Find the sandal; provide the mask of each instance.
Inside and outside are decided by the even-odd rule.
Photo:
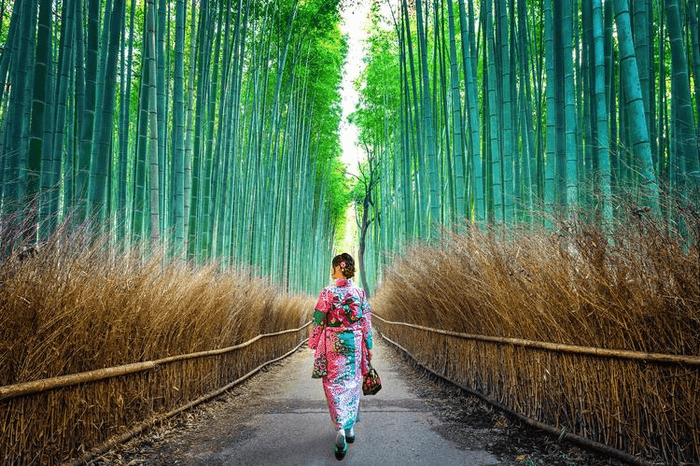
[[[355,441],[355,437],[354,428],[350,428],[345,430],[345,435],[347,442],[348,443],[352,443]]]
[[[347,452],[347,444],[345,436],[343,430],[340,430],[337,435],[334,447],[334,451],[336,459],[340,461],[344,458]]]

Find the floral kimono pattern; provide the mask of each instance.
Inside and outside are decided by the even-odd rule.
[[[325,331],[323,335],[325,345],[318,345],[316,352],[325,346],[327,365],[327,375],[322,378],[323,387],[327,400],[331,419],[336,429],[351,429],[359,417],[359,403],[363,376],[369,371],[369,359],[372,346],[371,331],[371,311],[363,291],[350,280],[341,278],[337,280],[334,286],[327,287],[321,292],[316,306],[315,321],[317,325],[325,323]],[[315,359],[320,355],[315,354]]]

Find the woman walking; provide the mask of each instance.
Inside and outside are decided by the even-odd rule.
[[[322,380],[332,422],[336,431],[336,437],[334,448],[336,458],[342,461],[347,451],[347,444],[355,441],[354,425],[359,419],[359,405],[363,376],[368,373],[372,347],[371,330],[371,311],[364,292],[350,280],[354,276],[355,268],[354,260],[347,252],[334,257],[331,269],[331,277],[336,280],[334,285],[322,290],[315,308],[315,324],[324,328],[315,353],[316,360],[320,360],[324,350],[327,367]]]

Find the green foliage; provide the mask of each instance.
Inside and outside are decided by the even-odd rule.
[[[632,60],[622,55],[623,45],[632,43],[629,25],[620,24],[626,15],[615,14],[612,2],[604,2],[603,25],[593,37],[591,5],[584,3],[572,11],[556,2],[489,2],[461,0],[453,1],[454,30],[450,29],[447,1],[396,1],[389,16],[383,2],[373,1],[365,55],[366,68],[356,86],[360,92],[360,105],[350,118],[358,127],[363,149],[382,156],[381,171],[386,175],[378,187],[378,198],[383,205],[399,205],[400,215],[384,215],[382,224],[373,225],[371,254],[378,263],[385,247],[418,237],[428,237],[437,225],[450,225],[463,211],[470,221],[514,225],[544,218],[533,213],[540,206],[550,215],[573,215],[581,207],[606,223],[625,212],[612,208],[612,197],[633,192],[639,204],[648,205],[659,215],[670,214],[662,207],[675,199],[686,199],[699,184],[692,173],[700,160],[697,149],[697,85],[692,70],[697,71],[698,34],[680,33],[695,30],[698,3],[670,2],[663,8],[657,3],[619,1],[619,8],[630,8],[640,27],[634,30],[634,48],[628,47],[630,54],[652,52],[639,58],[640,74],[627,75]],[[604,65],[597,72],[604,80],[605,109],[595,105],[596,93],[594,75],[596,60]],[[456,61],[450,51],[453,39],[459,56]],[[458,136],[463,141],[460,150],[454,145]],[[454,116],[461,105],[461,122]]]
[[[342,115],[340,100],[341,67],[347,53],[347,44],[337,25],[320,33],[303,54],[309,58],[308,65],[304,66],[299,70],[303,77],[309,79],[309,95],[312,105],[309,110],[314,117],[313,122],[312,133],[317,140],[319,152],[322,160],[340,157],[340,146],[338,130]]]
[[[350,207],[352,201],[354,181],[346,175],[346,168],[337,157],[332,161],[332,165],[327,175],[321,181],[326,184],[329,193],[326,198],[326,202],[330,215],[331,223],[335,232],[334,241],[336,242],[343,239],[346,231],[346,224],[347,212]]]
[[[359,138],[362,143],[373,145],[382,142],[389,144],[391,140],[383,141],[385,126],[392,134],[394,127],[398,124],[401,89],[399,75],[398,51],[395,39],[391,32],[376,28],[368,38],[367,45],[367,53],[365,67],[356,85],[360,94],[360,99],[357,110],[350,116],[351,121],[357,125],[360,134]]]
[[[305,55],[308,59],[306,66],[298,67],[298,72],[305,78],[309,79],[309,96],[312,103],[309,112],[314,117],[312,121],[312,145],[317,147],[317,156],[318,160],[316,178],[318,182],[326,184],[325,202],[330,214],[330,220],[337,237],[342,237],[349,198],[349,186],[344,167],[340,160],[341,150],[338,130],[341,122],[342,112],[340,97],[340,86],[342,78],[342,65],[347,54],[347,43],[336,22],[333,27],[322,28],[314,22],[318,20],[318,15],[313,15],[309,18],[316,25],[309,28],[309,32],[315,32],[314,39],[309,45]],[[337,14],[330,15],[337,19]]]
[[[92,137],[82,119],[94,114],[84,100],[88,83],[99,94],[103,90],[83,75],[87,63],[85,41],[90,30],[100,39],[110,27],[105,2],[93,2],[99,11],[91,10],[91,30],[84,14],[71,48],[84,55],[71,58],[79,72],[68,76],[68,116],[64,123],[59,162],[63,206],[75,204],[76,169],[80,169],[81,179],[104,180],[106,195],[101,203],[101,182],[92,181],[93,209],[108,213],[107,225],[119,224],[118,235],[129,237],[149,232],[153,240],[170,237],[164,233],[176,216],[186,225],[189,244],[173,245],[173,250],[187,249],[196,262],[220,257],[224,263],[239,261],[253,265],[288,286],[316,288],[315,278],[306,279],[291,270],[325,258],[331,253],[333,237],[344,225],[350,190],[340,158],[339,127],[342,115],[339,92],[347,46],[339,28],[341,3],[337,0],[297,0],[285,2],[267,0],[154,2],[154,9],[166,5],[167,12],[157,11],[156,38],[164,37],[166,42],[149,52],[145,43],[147,2],[124,1],[124,30],[119,28],[119,51],[134,58],[129,68],[123,60],[107,81],[117,83],[111,145],[105,145],[107,125],[101,125]],[[27,74],[14,68],[18,62],[6,60],[9,81],[0,104],[0,138],[29,125],[18,117],[14,130],[7,117],[10,102],[15,102]],[[184,100],[181,91],[176,100],[184,104],[184,115],[174,121],[175,54],[180,46],[184,64]],[[50,52],[57,58],[69,1],[55,3],[54,28]],[[3,165],[1,174],[26,183],[26,160]],[[175,44],[175,13],[185,6],[184,40]],[[5,1],[0,31],[0,40],[6,40],[12,3]],[[151,107],[154,126],[145,126],[148,94],[158,96],[158,105]],[[21,44],[33,43],[36,25],[21,31]],[[301,260],[291,264],[283,250],[296,247]],[[119,113],[122,99],[129,99],[129,124]],[[148,76],[147,59],[155,55],[157,77]],[[91,52],[103,58],[109,41],[101,41]],[[174,187],[174,157],[178,157],[179,183]],[[99,97],[94,115],[101,115],[105,95]],[[315,241],[308,244],[298,239],[307,236],[310,227]],[[19,199],[2,198],[0,206],[8,206]],[[130,80],[132,87],[123,95],[122,85]],[[145,149],[150,145],[153,156],[146,160]],[[15,191],[4,190],[13,197],[23,189],[22,185]],[[80,148],[80,167],[73,167]],[[156,87],[144,92],[143,82]],[[184,164],[185,182],[181,183]]]

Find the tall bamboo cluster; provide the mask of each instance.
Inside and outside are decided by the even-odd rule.
[[[383,246],[402,244],[404,239],[432,237],[436,224],[452,224],[456,221],[511,225],[533,221],[533,211],[571,218],[581,207],[596,214],[601,223],[608,224],[625,212],[612,199],[623,198],[674,223],[681,220],[664,207],[684,203],[698,192],[698,79],[700,68],[697,2],[678,0],[544,0],[538,3],[521,0],[397,0],[374,4],[372,33],[367,50],[368,67],[362,77],[361,100],[356,116],[367,152],[381,155],[382,179],[374,198],[384,222],[374,224],[375,250],[371,260],[379,261]]]
[[[316,288],[324,277],[333,235],[343,216],[346,193],[337,133],[340,117],[338,87],[346,47],[339,31],[338,1],[187,0],[1,0],[0,40],[4,43],[0,63],[0,205],[6,214],[33,202],[41,212],[39,227],[31,233],[41,243],[53,230],[58,222],[70,214],[75,225],[89,220],[117,238],[148,239],[200,260],[215,258],[248,265],[293,289]],[[308,264],[317,265],[318,273],[308,273]]]

